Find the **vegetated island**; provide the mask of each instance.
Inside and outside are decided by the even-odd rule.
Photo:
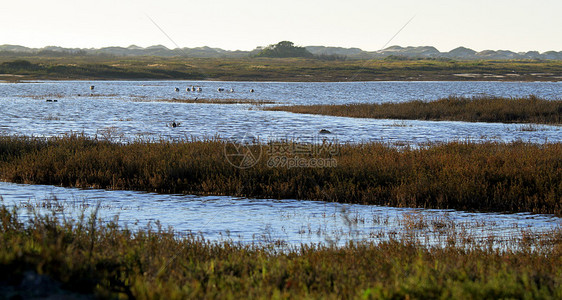
[[[420,100],[396,103],[368,104],[318,105],[295,105],[268,107],[263,109],[273,111],[285,111],[294,113],[327,115],[345,117],[384,119],[421,120],[480,122],[523,123],[556,124],[562,124],[562,100],[547,100],[532,96],[511,98],[501,97],[460,97],[452,96],[433,101],[424,101]]]
[[[483,143],[460,142],[401,148],[382,143],[341,144],[327,140],[321,145],[306,145],[288,142],[248,145],[234,144],[220,139],[178,142],[155,142],[133,141],[126,143],[113,143],[107,140],[75,136],[46,139],[7,136],[0,138],[0,179],[18,183],[45,184],[67,186],[138,190],[150,192],[225,195],[261,198],[318,200],[333,202],[371,204],[391,206],[492,211],[548,213],[562,215],[562,143],[535,144],[522,142],[504,143],[487,142]],[[253,157],[237,156],[242,162],[254,157],[256,163],[248,168],[238,168],[240,162],[231,162],[224,153],[241,153],[253,153]],[[293,161],[314,162],[314,167],[290,166]],[[302,148],[310,150],[303,153]]]
[[[135,230],[123,229],[117,221],[99,222],[96,214],[77,220],[62,219],[60,208],[41,214],[32,206],[29,222],[22,223],[23,217],[17,211],[2,204],[0,208],[0,292],[5,298],[118,299],[230,299],[234,298],[255,299],[391,299],[446,298],[481,299],[493,298],[542,299],[558,298],[562,293],[562,233],[560,229],[545,233],[534,232],[529,229],[519,229],[512,237],[474,236],[450,220],[425,220],[405,216],[404,233],[380,242],[352,242],[342,247],[330,245],[303,245],[299,247],[283,247],[282,241],[271,240],[255,244],[245,245],[233,241],[211,242],[199,236],[191,235],[178,238],[174,232],[157,227]],[[411,238],[425,228],[434,228],[443,234],[444,246],[426,246]],[[508,240],[513,243],[510,248],[497,249],[489,245],[496,239]]]

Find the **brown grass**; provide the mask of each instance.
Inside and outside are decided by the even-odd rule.
[[[437,120],[477,122],[527,123],[562,124],[562,100],[550,100],[542,99],[532,96],[517,98],[483,97],[466,98],[450,96],[450,97],[428,102],[419,100],[399,103],[367,104],[335,105],[302,105],[280,106],[266,108],[266,110],[279,111],[286,111],[295,113],[329,115],[333,116],[363,118],[388,119]]]
[[[61,185],[66,186],[140,190],[167,193],[180,193],[230,195],[250,197],[304,199],[407,207],[450,208],[466,210],[482,210],[562,214],[562,143],[550,143],[542,145],[515,142],[506,144],[491,142],[484,143],[456,142],[400,150],[388,145],[377,143],[353,145],[332,145],[331,151],[316,153],[298,153],[294,150],[304,146],[290,143],[248,146],[250,151],[262,154],[258,162],[250,169],[235,168],[225,157],[225,151],[232,151],[233,144],[218,140],[183,142],[136,142],[120,144],[77,136],[64,138],[44,139],[0,137],[0,178],[11,182]],[[302,160],[321,159],[337,162],[329,167],[290,167],[283,164],[272,167],[272,163],[283,157],[290,159],[296,157]],[[279,154],[279,148],[288,150]]]

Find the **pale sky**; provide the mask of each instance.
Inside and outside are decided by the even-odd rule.
[[[448,51],[459,46],[464,46],[479,51],[487,49],[521,51],[537,50],[541,52],[551,50],[562,51],[562,0],[430,0],[426,1],[404,0],[381,1],[347,0],[289,0],[279,1],[257,0],[216,0],[194,1],[166,0],[153,1],[143,0],[99,0],[95,1],[75,0],[4,0],[0,9],[0,44],[13,44],[31,47],[41,47],[51,45],[81,48],[136,45],[144,47],[159,44],[175,49],[174,44],[150,21],[149,16],[181,47],[211,46],[231,50],[251,50],[258,46],[265,46],[284,40],[288,40],[302,46],[314,45],[356,47],[369,51],[378,50],[415,14],[415,19],[388,45],[413,46],[434,46],[441,51]]]

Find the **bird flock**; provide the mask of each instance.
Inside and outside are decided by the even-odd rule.
[[[202,87],[198,87],[192,86],[191,87],[187,87],[186,90],[188,92],[201,92],[203,91]],[[234,88],[227,89],[220,87],[216,89],[219,92],[228,92],[233,93],[235,92]],[[177,87],[175,87],[174,90],[175,92],[179,92],[181,90]],[[253,89],[254,88],[250,89],[249,90],[250,93],[254,93],[256,91]]]

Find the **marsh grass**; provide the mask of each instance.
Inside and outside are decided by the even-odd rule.
[[[543,126],[539,126],[534,124],[526,124],[517,128],[518,131],[531,132],[541,131],[547,129]]]
[[[41,119],[48,121],[59,121],[62,119],[58,116],[56,116],[52,114],[49,114],[49,115]]]
[[[409,124],[404,121],[396,121],[391,124],[385,126],[394,127],[413,127],[413,125]]]
[[[548,213],[562,215],[562,143],[533,144],[520,142],[504,143],[488,142],[484,143],[454,142],[443,144],[430,144],[417,148],[403,147],[399,149],[390,145],[377,143],[339,145],[336,152],[324,151],[317,153],[280,153],[289,158],[334,160],[338,163],[328,167],[305,168],[273,167],[268,163],[279,155],[275,149],[291,149],[300,144],[256,144],[247,146],[250,151],[263,154],[253,167],[244,170],[234,167],[225,156],[225,151],[236,145],[219,139],[171,142],[164,141],[113,143],[102,135],[95,139],[77,135],[70,136],[47,139],[5,136],[0,138],[0,179],[18,183],[48,184],[64,186],[140,190],[149,192],[225,195],[261,198],[318,200],[333,202],[385,205],[389,206],[473,210]]]
[[[133,101],[140,102],[159,102],[182,103],[190,103],[213,104],[251,104],[255,105],[270,104],[275,104],[279,102],[269,100],[265,100],[243,99],[218,99],[220,98],[212,99],[203,98],[199,99],[183,99],[179,98],[163,99],[140,99],[140,98]]]
[[[60,93],[48,93],[50,94],[34,95],[24,95],[20,97],[24,98],[28,98],[36,100],[43,100],[51,98],[52,99],[58,99],[72,97],[84,97],[93,98],[112,97],[116,97],[120,95],[114,94],[110,94],[92,93],[88,93],[71,95],[67,95]]]
[[[64,96],[63,94],[59,93],[48,93],[50,94],[38,95],[25,95],[21,97],[28,98],[29,98],[37,100],[44,100],[47,98],[63,98]]]
[[[367,104],[325,105],[297,105],[269,107],[265,110],[278,111],[286,111],[295,113],[329,115],[333,116],[363,118],[388,119],[431,120],[463,121],[470,122],[532,123],[551,124],[562,124],[562,100],[550,100],[542,99],[532,96],[517,98],[483,97],[474,97],[470,98],[452,96],[442,99],[427,102],[421,100],[397,103]]]
[[[107,222],[98,219],[95,210],[76,219],[62,218],[56,213],[31,213],[29,218],[23,219],[18,213],[2,204],[0,209],[0,289],[5,297],[81,297],[145,299],[150,298],[183,299],[190,298],[278,298],[374,299],[417,298],[559,298],[562,294],[562,234],[559,230],[535,235],[530,232],[517,239],[518,247],[501,250],[489,247],[487,243],[475,243],[446,227],[460,242],[437,247],[425,246],[405,235],[381,242],[351,242],[342,247],[323,245],[303,245],[277,252],[277,245],[265,244],[242,244],[229,241],[212,243],[200,236],[189,235],[178,238],[171,229],[166,230],[157,225],[138,230],[131,230],[121,227],[118,220]],[[427,226],[428,220],[417,220],[412,216],[404,225],[416,228]],[[29,284],[25,279],[31,274],[43,279]]]

